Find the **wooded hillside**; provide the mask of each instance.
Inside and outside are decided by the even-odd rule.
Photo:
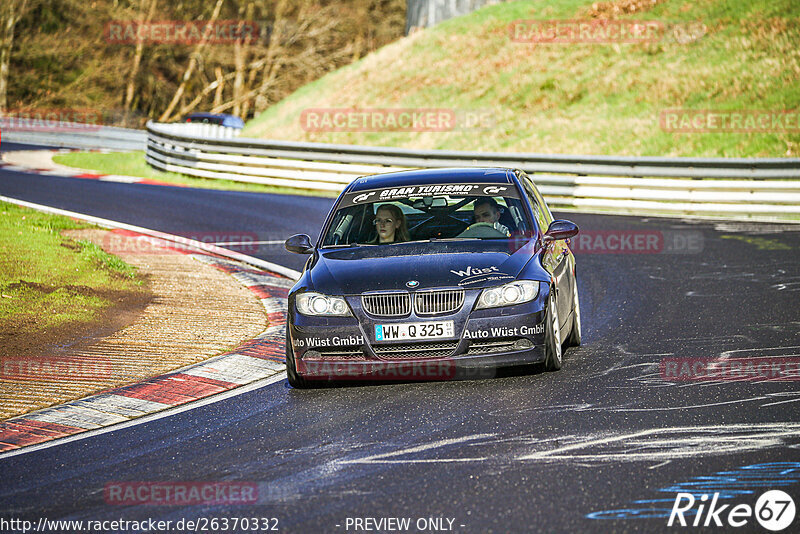
[[[3,63],[7,62],[5,111],[13,112],[29,110],[89,110],[102,114],[105,123],[139,126],[147,119],[173,120],[190,111],[228,112],[246,118],[262,110],[304,84],[353,61],[403,35],[405,16],[405,0],[194,0],[3,0],[0,9],[0,28],[14,27],[0,35],[0,78],[4,78]],[[3,105],[3,83],[0,79],[0,110]],[[204,34],[203,29],[210,21],[212,29]]]

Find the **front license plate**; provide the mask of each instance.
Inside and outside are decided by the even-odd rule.
[[[403,323],[397,324],[375,325],[375,337],[376,341],[387,341],[429,339],[454,337],[454,321],[441,321],[439,322]]]

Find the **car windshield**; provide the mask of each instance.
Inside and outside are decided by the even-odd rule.
[[[379,245],[396,243],[444,240],[507,239],[513,236],[530,235],[532,227],[523,207],[516,187],[512,185],[482,184],[428,184],[353,192],[342,197],[326,230],[322,247],[363,245]]]

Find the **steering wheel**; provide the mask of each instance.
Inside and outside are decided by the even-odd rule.
[[[456,237],[496,238],[501,237],[503,238],[507,237],[504,233],[494,227],[494,223],[484,222],[479,222],[471,225]]]

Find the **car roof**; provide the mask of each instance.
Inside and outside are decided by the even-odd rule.
[[[398,187],[414,185],[433,184],[470,183],[489,183],[508,184],[513,183],[512,179],[513,171],[505,168],[444,168],[440,169],[423,169],[394,172],[362,177],[354,181],[348,190],[350,192],[398,186]]]
[[[193,112],[186,115],[186,118],[223,118],[228,115],[222,114],[218,114],[207,112]]]
[[[230,114],[203,112],[194,112],[186,115],[183,120],[192,119],[207,119],[220,120],[223,125],[237,126],[244,127],[244,122],[240,117]]]

